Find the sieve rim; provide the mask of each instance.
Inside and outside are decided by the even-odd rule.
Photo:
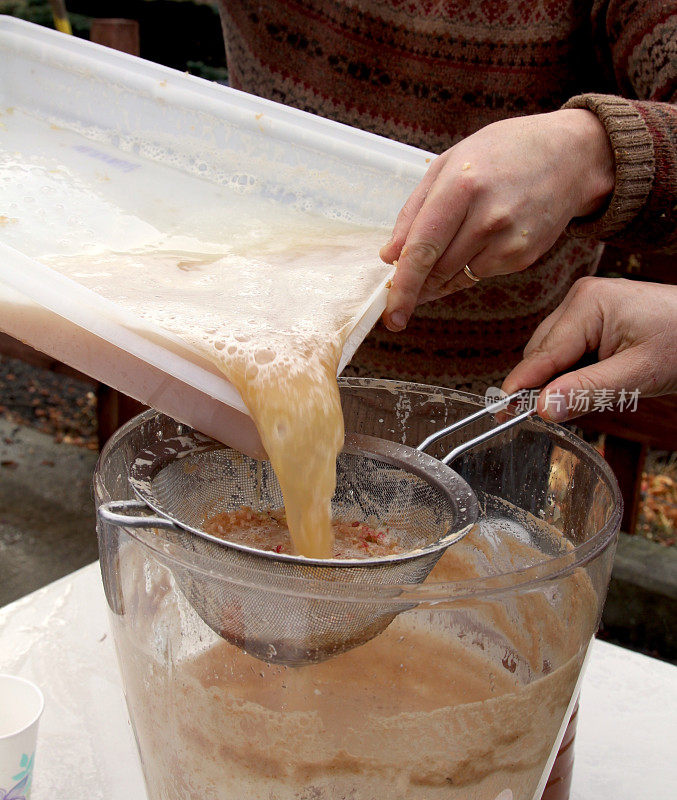
[[[454,511],[453,528],[436,540],[426,545],[401,553],[363,559],[359,558],[343,559],[338,558],[322,559],[263,550],[216,536],[176,518],[164,511],[152,491],[153,480],[169,464],[195,454],[233,449],[192,429],[188,428],[176,436],[157,441],[138,452],[129,472],[129,484],[136,496],[154,512],[177,527],[213,544],[277,563],[334,570],[356,567],[363,569],[380,568],[387,564],[399,564],[418,559],[448,548],[463,538],[478,521],[479,507],[476,495],[467,482],[454,470],[428,454],[402,444],[361,434],[347,434],[341,453],[373,456],[382,461],[398,467],[423,479],[447,497]]]
[[[125,529],[127,534],[139,544],[155,553],[162,561],[223,582],[245,588],[262,589],[275,595],[300,597],[316,600],[379,606],[386,604],[394,608],[407,609],[414,605],[419,608],[435,607],[439,608],[472,598],[478,600],[492,600],[508,595],[532,590],[537,587],[570,575],[594,561],[615,542],[614,536],[599,546],[569,552],[557,557],[557,570],[550,570],[555,559],[542,561],[520,569],[483,577],[451,581],[441,581],[376,585],[361,581],[335,581],[297,575],[276,576],[277,584],[272,586],[268,581],[269,575],[264,569],[248,565],[228,565],[228,572],[221,565],[200,563],[186,560],[191,554],[180,546],[173,545],[156,535],[149,527]],[[199,562],[209,561],[209,557],[200,556]]]
[[[470,598],[489,599],[508,593],[524,591],[567,575],[595,561],[616,542],[623,506],[616,478],[602,456],[584,441],[563,427],[537,418],[531,418],[524,426],[547,432],[557,440],[571,446],[577,455],[582,456],[601,478],[613,497],[615,507],[597,533],[565,554],[544,560],[519,570],[512,570],[469,580],[438,580],[415,585],[400,584],[398,597],[384,595],[380,588],[369,584],[335,581],[328,592],[328,582],[318,582],[306,577],[289,577],[280,594],[292,593],[311,598],[332,599],[337,591],[343,588],[356,596],[355,602],[387,603],[396,606],[413,603],[422,606],[429,604],[454,603]],[[257,587],[266,586],[266,571],[240,566],[226,574],[213,560],[190,552],[156,537],[147,529],[124,529],[127,535],[162,558],[212,577],[226,581],[235,580]],[[126,481],[126,491],[120,487],[112,491],[104,479],[106,463],[125,440],[139,429],[166,420],[176,427],[180,427],[180,423],[150,408],[130,420],[118,429],[103,447],[94,472],[94,491],[97,508],[108,501],[134,495]],[[338,378],[339,389],[381,390],[394,394],[403,391],[433,398],[444,398],[465,404],[469,413],[486,404],[481,396],[458,390],[426,384],[377,378]],[[342,601],[351,602],[349,595],[339,595]],[[398,589],[398,585],[388,585],[388,591]]]

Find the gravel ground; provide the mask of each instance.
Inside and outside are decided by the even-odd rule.
[[[0,418],[29,426],[54,437],[55,441],[83,446],[93,450],[97,450],[96,398],[91,386],[70,377],[28,365],[22,361],[0,356]]]
[[[95,560],[97,556],[94,507],[91,488],[92,474],[97,457],[96,398],[91,386],[69,377],[31,366],[19,360],[0,357],[0,607]]]
[[[98,454],[84,447],[55,441],[54,436],[43,433],[30,426],[0,416],[0,607],[95,560],[97,556],[94,504],[92,494],[92,475]]]

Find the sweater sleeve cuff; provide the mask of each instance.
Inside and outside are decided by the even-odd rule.
[[[609,136],[615,160],[615,184],[613,193],[607,206],[600,214],[590,217],[573,219],[567,227],[567,233],[576,237],[588,237],[602,240],[610,238],[625,228],[637,215],[646,203],[652,187],[655,169],[653,140],[643,118],[631,101],[611,95],[585,94],[571,98],[562,108],[585,108],[596,114]]]

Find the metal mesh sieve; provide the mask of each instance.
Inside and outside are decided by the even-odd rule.
[[[128,527],[159,528],[167,540],[212,559],[219,569],[209,574],[172,561],[168,564],[185,596],[204,622],[221,637],[266,661],[295,665],[322,660],[366,642],[385,628],[396,615],[386,598],[398,595],[400,585],[423,582],[446,548],[463,537],[477,520],[477,502],[473,492],[458,474],[427,454],[396,443],[365,436],[349,436],[337,462],[337,489],[331,505],[334,519],[386,526],[406,552],[401,555],[367,559],[312,559],[260,550],[221,539],[203,531],[205,521],[218,513],[249,506],[257,510],[282,508],[282,492],[269,462],[259,462],[192,431],[158,443],[138,454],[129,474],[130,483],[141,502],[121,501],[99,508],[104,520]],[[363,589],[375,585],[394,588],[380,593],[381,603]],[[242,568],[256,570],[251,581],[235,576]],[[149,518],[138,514],[149,507],[161,516]]]

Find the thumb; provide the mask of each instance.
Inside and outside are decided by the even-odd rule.
[[[612,409],[627,410],[635,403],[642,391],[645,381],[636,353],[629,350],[615,354],[607,359],[560,376],[548,384],[539,395],[537,409],[540,416],[554,422],[563,422],[589,412]]]

